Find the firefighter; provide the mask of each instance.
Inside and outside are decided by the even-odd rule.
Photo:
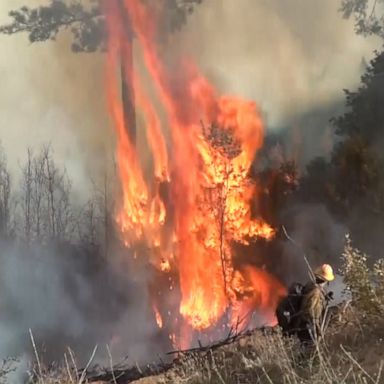
[[[300,340],[309,342],[313,341],[318,337],[322,335],[322,323],[324,318],[324,314],[328,301],[333,298],[333,292],[326,293],[326,287],[330,282],[334,280],[334,275],[331,265],[325,264],[314,270],[314,275],[315,281],[311,281],[304,287],[300,310],[297,317],[296,328],[298,331],[298,335]]]
[[[300,310],[302,294],[304,287],[301,283],[293,283],[288,291],[288,295],[281,300],[276,310],[276,316],[278,323],[282,330],[284,334],[289,335],[294,332],[293,325],[295,322],[295,317]]]

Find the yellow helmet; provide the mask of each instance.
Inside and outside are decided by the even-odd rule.
[[[334,280],[335,276],[334,275],[333,270],[331,266],[327,264],[324,264],[318,268],[314,271],[314,275],[324,280],[329,282]]]

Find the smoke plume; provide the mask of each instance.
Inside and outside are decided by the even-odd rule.
[[[354,88],[358,82],[362,67],[362,58],[369,59],[377,42],[356,37],[351,23],[343,20],[337,12],[338,1],[295,0],[288,2],[276,0],[205,0],[188,19],[187,24],[182,31],[171,36],[166,47],[170,56],[184,52],[197,60],[203,71],[221,91],[254,99],[262,109],[268,130],[317,128],[320,136],[325,132],[334,105],[343,97],[342,88]],[[89,255],[85,256],[72,251],[53,248],[31,248],[0,243],[2,251],[0,257],[1,304],[5,309],[0,316],[1,355],[21,355],[30,344],[28,330],[32,330],[39,341],[43,341],[51,357],[59,356],[68,345],[84,357],[90,353],[95,343],[104,344],[115,340],[117,344],[110,347],[119,357],[125,352],[134,352],[133,358],[141,359],[156,354],[156,337],[143,282],[148,271],[136,272],[137,282],[131,279],[127,265],[116,259],[100,264]],[[99,54],[75,54],[70,51],[70,36],[64,35],[58,41],[31,45],[25,35],[0,36],[2,86],[0,92],[0,135],[13,175],[19,173],[19,163],[25,159],[26,147],[51,142],[58,162],[64,164],[78,194],[86,197],[90,184],[90,174],[96,176],[104,172],[111,160],[114,140],[105,108],[103,80],[103,56]],[[314,252],[309,259],[317,263],[316,250],[326,245],[330,262],[340,250],[339,239],[343,238],[343,228],[335,224],[321,207],[307,207],[292,213],[292,236]],[[297,276],[295,266],[301,264],[290,244],[285,242],[282,255],[285,265],[293,267],[288,276],[305,278],[305,268],[300,267],[301,275]],[[26,4],[30,6],[44,4],[41,0],[3,0],[0,5],[0,23],[7,22],[6,12]],[[311,142],[304,141],[307,157],[321,150]],[[276,270],[276,274],[283,275],[284,271]]]
[[[170,54],[181,51],[197,59],[202,69],[224,93],[234,93],[255,100],[263,110],[268,128],[291,128],[305,123],[305,129],[313,122],[301,121],[301,117],[343,97],[342,89],[355,87],[362,69],[362,58],[369,59],[377,42],[354,35],[352,22],[343,20],[338,12],[339,1],[294,0],[293,2],[240,0],[235,2],[227,0],[209,0],[202,3],[189,18],[181,33],[175,32],[166,48]],[[18,162],[25,157],[25,147],[52,141],[58,160],[64,161],[74,180],[75,188],[84,189],[89,173],[94,174],[104,169],[106,161],[111,161],[113,139],[106,114],[103,86],[103,58],[101,54],[75,54],[70,51],[70,37],[66,35],[57,41],[30,45],[26,35],[0,36],[0,45],[4,59],[0,65],[3,81],[0,96],[1,113],[0,136],[6,149],[13,148],[8,158],[14,171],[18,171]],[[26,0],[3,0],[0,6],[0,23],[9,22],[6,13],[25,4]],[[27,6],[46,4],[44,0],[29,0]],[[330,112],[326,109],[326,116],[320,119],[322,125],[326,125]]]
[[[41,359],[46,362],[60,361],[69,346],[73,350],[79,365],[85,364],[96,344],[100,347],[93,363],[100,362],[107,364],[108,359],[106,345],[108,344],[117,363],[124,356],[128,355],[130,362],[155,359],[162,346],[156,339],[156,328],[148,301],[144,279],[148,272],[136,268],[134,277],[130,272],[128,263],[121,258],[114,257],[113,262],[101,259],[96,255],[67,246],[35,246],[27,247],[12,244],[2,241],[0,260],[1,265],[0,276],[1,297],[0,330],[1,343],[0,358],[19,357],[25,355],[34,356],[29,331],[31,330]]]

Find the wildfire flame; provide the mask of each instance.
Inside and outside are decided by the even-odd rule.
[[[155,316],[156,318],[156,322],[159,328],[162,328],[163,326],[163,322],[162,317],[160,313],[156,307],[154,307]]]
[[[115,75],[120,60],[132,60],[125,54],[133,49],[126,37],[123,18],[117,0],[107,0],[105,5],[108,31],[108,50],[106,68],[106,82],[108,101],[117,136],[117,159],[123,199],[116,217],[125,243],[133,248],[137,242],[144,242],[152,251],[156,268],[164,273],[176,272],[181,296],[179,311],[186,322],[195,329],[202,330],[214,325],[223,315],[229,307],[233,308],[233,318],[244,312],[244,307],[249,305],[263,309],[271,308],[284,290],[280,283],[266,272],[249,266],[243,271],[235,270],[231,246],[233,242],[245,244],[256,238],[272,239],[275,231],[263,220],[252,213],[251,204],[258,192],[257,185],[249,179],[249,170],[256,154],[263,144],[263,124],[255,103],[236,97],[220,96],[189,58],[180,58],[177,73],[168,70],[155,42],[158,29],[158,20],[163,16],[146,2],[138,0],[124,0],[124,11],[130,20],[131,28],[166,117],[163,125],[152,99],[146,94],[142,79],[132,68],[127,80],[135,89],[136,107],[145,117],[145,131],[154,164],[151,175],[145,174],[135,147],[129,137]],[[167,185],[171,203],[160,195],[160,185]],[[161,328],[164,322],[158,310],[154,307],[157,323]],[[168,129],[172,140],[167,147],[164,133]]]

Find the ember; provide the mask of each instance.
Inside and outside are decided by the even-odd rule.
[[[109,39],[106,72],[108,100],[117,135],[117,158],[122,191],[122,199],[117,218],[125,244],[133,248],[139,241],[151,249],[153,265],[162,273],[177,276],[180,293],[179,311],[184,321],[174,321],[180,329],[173,329],[170,338],[175,342],[175,332],[180,334],[180,342],[185,343],[189,336],[185,333],[186,325],[197,330],[205,330],[215,325],[231,307],[233,320],[251,307],[267,311],[274,308],[278,297],[285,291],[280,283],[266,272],[249,266],[243,271],[235,270],[231,246],[234,242],[246,245],[255,238],[272,239],[275,231],[265,222],[251,213],[251,200],[258,195],[257,185],[249,180],[249,170],[255,155],[263,143],[263,125],[256,104],[238,97],[220,96],[190,59],[180,58],[178,65],[177,84],[174,75],[165,65],[155,42],[158,21],[162,15],[154,12],[150,6],[140,0],[125,0],[124,4],[148,72],[167,118],[166,126],[162,126],[158,112],[145,90],[142,79],[132,71],[137,107],[145,117],[147,142],[153,156],[154,165],[150,177],[144,172],[134,144],[130,140],[124,120],[115,74],[119,60],[124,60],[124,45],[130,43],[124,38],[123,18],[115,1],[108,0],[107,15]],[[163,328],[162,307],[160,301],[154,308],[157,324]],[[164,200],[159,191],[161,183],[167,186],[172,204]],[[170,131],[171,142],[168,148],[164,133]],[[248,286],[239,287],[238,282],[247,280]],[[171,283],[167,289],[168,293],[173,290],[175,282]],[[247,298],[238,293],[248,291]]]

